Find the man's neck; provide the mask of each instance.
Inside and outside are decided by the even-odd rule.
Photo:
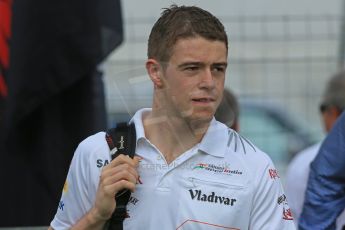
[[[145,133],[145,135],[150,141],[164,156],[167,163],[169,164],[186,151],[194,146],[201,141],[209,126],[209,122],[205,123],[201,123],[191,122],[186,119],[177,116],[173,116],[158,112],[153,110],[152,112],[143,118],[143,122]]]

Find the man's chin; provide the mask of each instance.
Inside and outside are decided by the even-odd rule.
[[[206,122],[210,122],[212,119],[214,115],[214,111],[211,109],[198,109],[192,108],[188,110],[186,110],[181,112],[182,117],[186,118],[189,120],[193,121]]]
[[[211,122],[212,119],[214,114],[210,112],[202,112],[204,113],[198,112],[200,113],[194,113],[189,117],[193,122],[202,123],[207,123]]]

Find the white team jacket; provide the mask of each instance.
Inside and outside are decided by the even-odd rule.
[[[124,229],[169,229],[223,229],[286,230],[295,229],[292,216],[284,194],[278,173],[269,157],[240,135],[214,119],[201,142],[167,165],[163,155],[145,138],[141,116],[148,109],[138,110],[132,120],[136,125],[137,139],[136,154],[142,158],[138,170],[140,177],[140,181],[127,206],[129,216],[124,223]],[[109,149],[105,140],[105,132],[100,132],[84,140],[78,147],[73,157],[56,215],[51,225],[55,230],[68,229],[82,217],[93,205],[98,185],[101,168],[110,162]]]

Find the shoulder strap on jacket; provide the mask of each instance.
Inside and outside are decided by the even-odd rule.
[[[116,127],[108,130],[105,137],[109,147],[112,160],[115,159],[118,155],[122,154],[127,155],[133,158],[135,154],[136,142],[136,134],[135,127],[134,123],[129,124],[124,122],[125,123],[118,123]],[[123,230],[123,222],[127,215],[127,211],[126,206],[129,200],[131,194],[129,190],[123,190],[118,193],[115,198],[116,202],[116,208],[110,219],[107,224],[107,229],[112,230]]]
[[[128,125],[126,122],[121,122],[123,123],[118,123],[116,127],[108,130],[106,133],[106,140],[108,144],[111,154],[112,160],[121,154],[128,155],[132,158],[133,158],[135,154],[136,140],[136,135],[134,122]]]

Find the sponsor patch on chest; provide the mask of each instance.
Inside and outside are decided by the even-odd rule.
[[[231,198],[222,196],[218,196],[215,192],[205,193],[202,192],[202,190],[194,190],[190,189],[189,191],[191,199],[194,200],[202,202],[206,202],[219,204],[232,206],[235,204],[236,200],[235,198]]]
[[[211,164],[203,163],[198,163],[197,165],[193,167],[193,170],[197,170],[211,173],[215,174],[230,175],[240,175],[240,177],[243,173],[244,172],[239,169],[234,169],[229,165],[226,163],[222,165]]]

